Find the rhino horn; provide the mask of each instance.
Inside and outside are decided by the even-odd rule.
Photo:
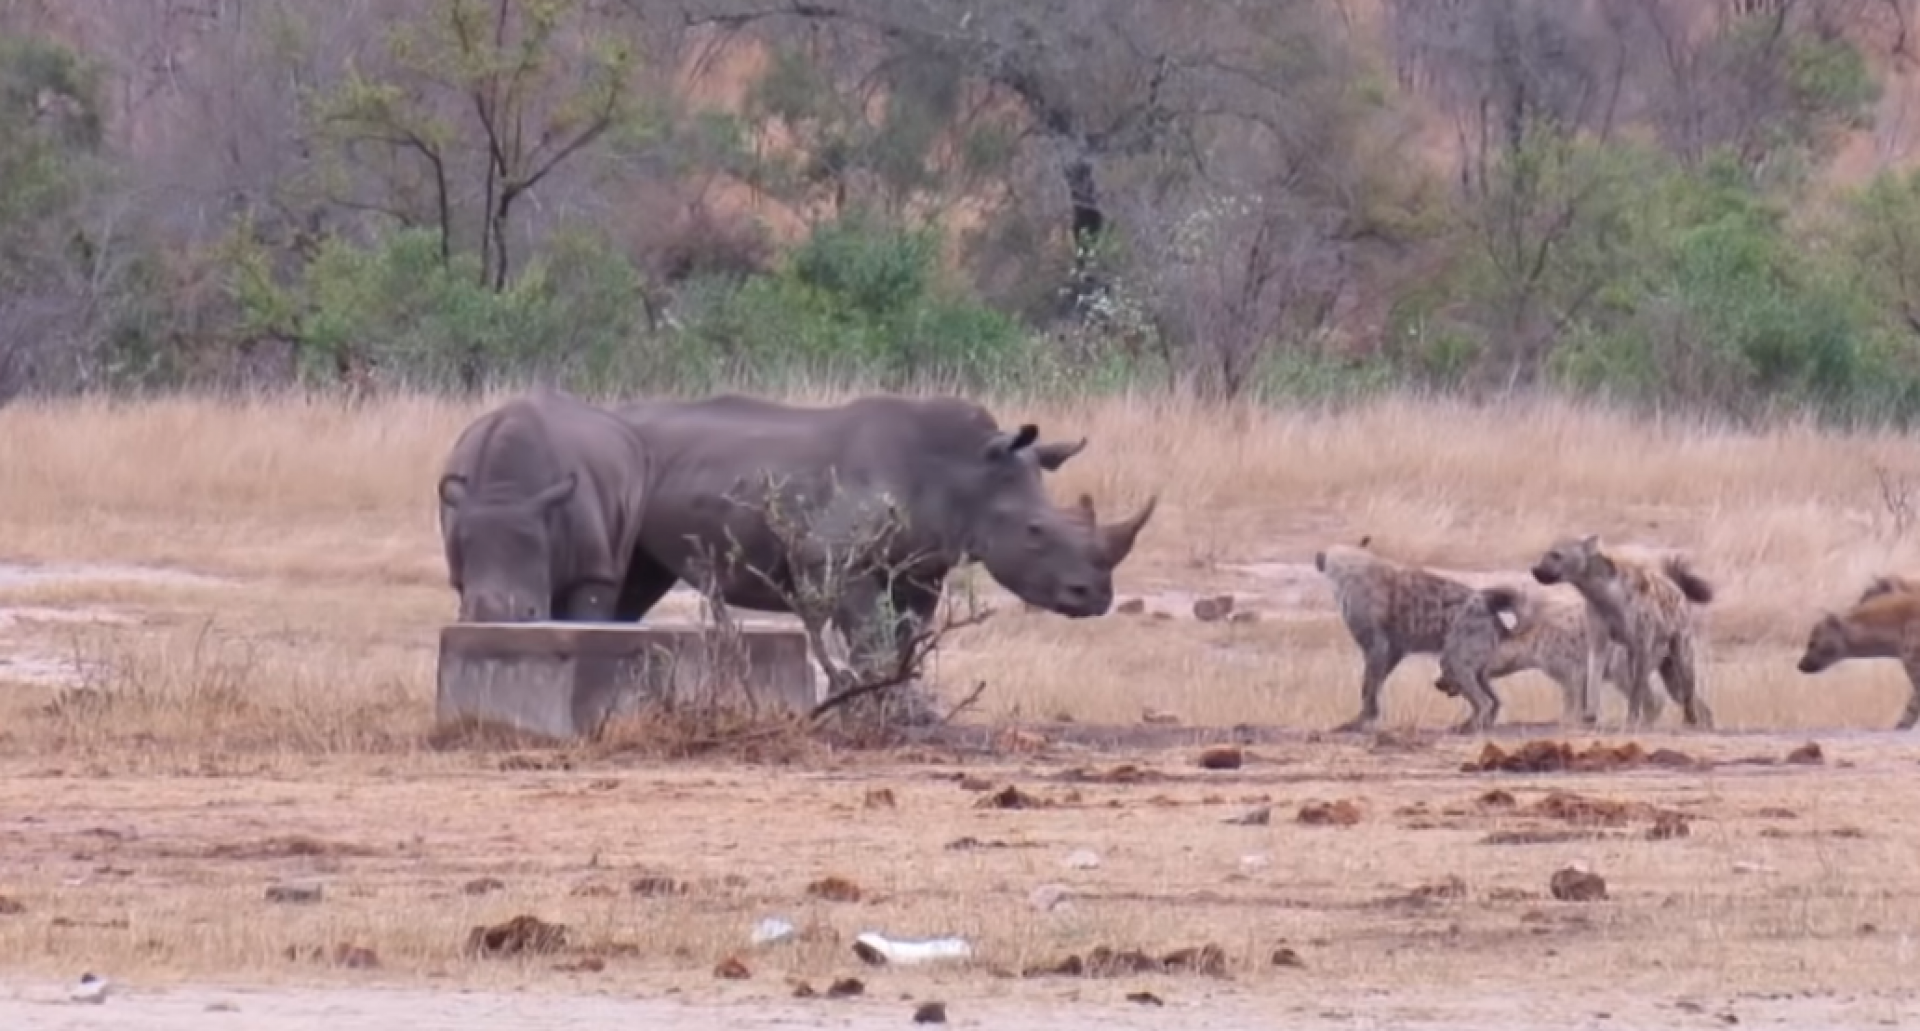
[[[1151,497],[1132,518],[1117,524],[1099,527],[1104,552],[1110,565],[1116,567],[1128,557],[1140,532],[1152,516],[1157,506],[1157,494]]]
[[[1078,498],[1074,507],[1069,510],[1069,515],[1089,528],[1097,527],[1097,517],[1092,499],[1090,495],[1082,493]]]
[[[1035,445],[1032,450],[1040,467],[1049,472],[1056,471],[1068,461],[1087,447],[1088,438],[1082,437],[1079,441],[1071,443],[1052,443]]]

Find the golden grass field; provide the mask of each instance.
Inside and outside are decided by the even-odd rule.
[[[1677,1005],[1697,1019],[1770,1004],[1754,993],[1816,993],[1857,1006],[1910,984],[1920,901],[1919,739],[1888,732],[1908,690],[1897,662],[1858,662],[1809,678],[1792,667],[1812,620],[1851,601],[1874,573],[1916,569],[1920,448],[1894,434],[1843,436],[1800,425],[1753,432],[1541,401],[1483,408],[1402,398],[1337,410],[1259,410],[1147,397],[1035,408],[988,402],[1003,423],[1034,419],[1047,439],[1092,438],[1048,487],[1061,502],[1084,490],[1113,518],[1156,491],[1162,502],[1116,586],[1166,614],[1070,621],[1003,603],[988,623],[954,635],[935,672],[947,694],[988,685],[963,722],[1025,725],[988,748],[934,747],[884,753],[805,749],[680,761],[602,746],[548,752],[430,746],[435,631],[450,615],[432,488],[451,439],[487,405],[394,397],[357,406],[322,400],[13,403],[0,413],[0,897],[0,963],[24,976],[66,979],[89,967],[142,986],[203,982],[465,985],[745,1000],[789,997],[788,979],[865,978],[869,1006],[907,994],[1051,1007],[1149,989],[1176,1005],[1248,997],[1304,1018],[1382,998],[1435,1007],[1520,990],[1555,1014]],[[1673,704],[1656,734],[1621,731],[1622,699],[1608,688],[1598,731],[1529,726],[1524,735],[1674,748],[1700,758],[1777,757],[1806,739],[1822,744],[1820,764],[1539,774],[1461,773],[1488,738],[1436,734],[1465,709],[1432,689],[1433,659],[1409,658],[1386,687],[1387,737],[1315,734],[1356,710],[1360,660],[1310,562],[1318,546],[1372,536],[1375,551],[1476,576],[1518,575],[1556,535],[1575,532],[1688,551],[1719,593],[1705,614],[1705,686],[1720,732],[1679,733]],[[1103,944],[1161,952],[1211,942],[1225,950],[1228,979],[1170,972],[1087,979],[999,976]],[[1252,744],[1240,770],[1200,770],[1192,743],[1120,739],[1151,708],[1193,728],[1248,724],[1294,731]],[[977,956],[954,967],[870,970],[847,947],[866,930],[968,936]],[[469,929],[524,913],[570,926],[570,943],[555,955],[485,960],[462,952]],[[1555,789],[1630,805],[1624,820],[1567,840],[1488,845],[1488,833],[1586,827],[1533,809]],[[1497,682],[1507,723],[1554,720],[1559,693],[1532,672]],[[1606,876],[1610,901],[1563,903],[1546,894],[1551,873],[1578,859]],[[799,945],[751,948],[746,930],[767,914],[814,926]],[[1191,598],[1228,591],[1257,622],[1193,620]],[[1317,827],[1294,819],[1304,803],[1354,801],[1359,823]],[[1028,810],[980,809],[982,783],[1054,801]],[[804,886],[832,874],[862,886],[857,903],[809,898]],[[1652,840],[1649,805],[1691,816],[1689,836]],[[320,903],[269,904],[268,885],[321,881]],[[679,880],[686,890],[657,897],[629,889],[643,875]],[[333,949],[359,945],[379,957],[373,968],[330,962]],[[735,955],[753,971],[745,981],[715,979],[712,967]],[[1043,911],[1032,892],[1064,885],[1069,904]],[[1130,763],[1141,779],[1073,778]],[[1407,899],[1455,875],[1465,892]],[[1268,825],[1223,822],[1264,804]],[[1093,869],[1062,865],[1082,848],[1101,856]],[[947,848],[964,836],[1007,847]],[[1282,945],[1305,965],[1270,965]]]

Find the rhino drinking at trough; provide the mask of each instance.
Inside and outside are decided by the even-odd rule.
[[[640,542],[619,606],[620,619],[639,619],[678,581],[716,591],[727,604],[751,610],[789,612],[787,593],[803,582],[819,583],[818,571],[793,568],[830,561],[822,554],[790,554],[768,512],[811,510],[808,526],[823,548],[858,536],[872,515],[884,511],[894,528],[882,555],[836,599],[834,623],[860,658],[864,643],[891,638],[904,649],[908,618],[923,626],[932,618],[948,571],[977,560],[994,580],[1028,604],[1076,619],[1103,615],[1113,603],[1112,571],[1126,558],[1155,507],[1154,497],[1131,519],[1105,527],[1095,522],[1090,498],[1071,508],[1054,506],[1043,489],[1042,473],[1057,469],[1084,448],[1087,442],[1041,444],[1035,424],[1004,431],[983,407],[956,398],[865,397],[832,407],[809,408],[732,395],[693,401],[646,401],[617,406],[615,412],[642,435],[653,466]],[[878,626],[885,602],[899,622],[892,629]]]
[[[441,528],[450,584],[458,593],[460,622],[611,621],[636,546],[650,464],[638,431],[605,410],[558,391],[544,390],[510,401],[480,416],[458,436],[445,462],[438,488]]]

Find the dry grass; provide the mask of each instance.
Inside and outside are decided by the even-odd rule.
[[[1472,744],[1388,757],[1351,745],[1274,746],[1264,767],[1200,781],[1081,788],[1085,806],[986,814],[933,769],[782,750],[792,767],[674,766],[630,753],[576,751],[571,771],[501,772],[501,752],[429,747],[434,629],[454,607],[442,570],[431,487],[450,440],[485,405],[402,398],[353,409],[322,401],[14,404],[0,409],[0,561],[168,567],[212,580],[118,579],[69,568],[32,581],[0,572],[0,654],[77,664],[79,684],[21,682],[0,693],[0,810],[42,821],[5,827],[6,845],[33,854],[0,887],[28,910],[0,920],[0,962],[62,971],[77,963],[148,975],[357,976],[286,958],[286,949],[368,943],[393,977],[483,978],[499,965],[458,955],[468,926],[526,911],[567,922],[635,977],[702,975],[767,911],[818,917],[843,937],[868,927],[975,935],[988,965],[1014,966],[1102,942],[1162,949],[1217,940],[1242,974],[1266,978],[1264,955],[1284,936],[1341,983],[1471,985],[1479,968],[1632,983],[1755,979],[1791,967],[1805,985],[1871,977],[1838,958],[1894,948],[1858,926],[1914,927],[1913,839],[1874,816],[1904,802],[1901,745],[1854,748],[1859,767],[1737,777],[1687,774],[1587,783],[1581,789],[1691,807],[1714,818],[1682,842],[1617,841],[1503,848],[1478,845],[1485,819],[1418,831],[1387,814],[1417,802],[1455,806],[1485,787],[1453,772]],[[1371,535],[1382,552],[1474,573],[1518,572],[1559,533],[1583,532],[1690,551],[1720,594],[1707,616],[1706,686],[1723,729],[1887,728],[1907,690],[1895,663],[1854,663],[1813,679],[1791,663],[1818,610],[1850,601],[1873,573],[1917,567],[1910,503],[1920,503],[1920,455],[1894,435],[1845,437],[1798,426],[1751,433],[1679,420],[1646,421],[1550,402],[1484,409],[1397,399],[1341,411],[1214,410],[1173,398],[1034,408],[991,404],[1003,423],[1034,418],[1050,440],[1089,435],[1093,445],[1049,484],[1059,500],[1089,490],[1110,517],[1158,491],[1161,510],[1118,579],[1121,591],[1181,617],[1067,621],[1011,606],[954,639],[937,672],[952,691],[983,679],[990,687],[975,718],[1131,723],[1149,706],[1196,724],[1331,725],[1355,709],[1360,663],[1310,562],[1319,545]],[[1559,954],[1541,969],[1540,940],[1515,921],[1532,905],[1488,899],[1492,887],[1540,891],[1553,864],[1581,856],[1602,865],[1624,902],[1590,911],[1591,927],[1546,926]],[[1423,656],[1406,662],[1387,688],[1388,722],[1438,727],[1459,717]],[[1361,904],[1454,872],[1473,894],[1430,914]],[[273,859],[216,857],[208,851],[295,834],[368,852]],[[1352,830],[1302,829],[1290,821],[1301,800],[1360,796],[1371,815]],[[1509,721],[1553,718],[1558,693],[1529,673],[1501,682]],[[832,939],[752,963],[815,977],[852,971]],[[322,877],[330,894],[316,907],[267,907],[262,886],[289,873]],[[852,877],[884,900],[843,906],[801,900],[803,882],[832,872]],[[1186,600],[1227,590],[1263,617],[1251,624],[1196,623]],[[1095,897],[1043,916],[1025,901],[1038,883],[1081,882]],[[1087,758],[1059,751],[991,774],[1055,795],[1035,778]],[[624,884],[648,868],[693,882],[687,895],[634,899]],[[1821,815],[1782,839],[1751,814],[1770,804]],[[1275,801],[1273,828],[1230,828],[1219,821],[1261,795]],[[1036,846],[954,853],[942,846],[964,833]],[[1104,854],[1099,871],[1062,870],[1060,856],[1082,846]],[[861,809],[861,792],[885,784],[900,798],[898,812]],[[1735,860],[1765,863],[1780,873],[1729,879]],[[495,875],[505,891],[468,897],[461,883]],[[558,978],[538,959],[514,966],[530,982]],[[1831,825],[1868,827],[1865,840],[1811,833]],[[1191,775],[1186,755],[1137,757]],[[1687,750],[1747,747],[1693,734]],[[585,881],[611,885],[614,896],[572,894]]]
[[[1893,435],[1844,437],[1797,426],[1753,434],[1674,419],[1655,423],[1551,401],[1487,409],[1409,400],[1385,401],[1342,412],[1218,410],[1179,399],[1137,399],[1033,410],[995,404],[1002,421],[1034,417],[1051,439],[1089,434],[1093,446],[1053,479],[1058,499],[1086,490],[1112,515],[1159,491],[1162,508],[1119,578],[1120,588],[1183,615],[1189,595],[1228,590],[1268,618],[1247,626],[1146,623],[1120,618],[1072,623],[1007,607],[989,624],[956,636],[941,668],[948,683],[990,682],[982,714],[1132,721],[1144,706],[1176,711],[1191,722],[1326,725],[1348,713],[1358,677],[1356,658],[1309,563],[1318,545],[1371,535],[1381,551],[1458,570],[1519,572],[1557,534],[1579,531],[1692,551],[1720,594],[1707,613],[1708,688],[1727,727],[1885,726],[1905,691],[1898,671],[1870,663],[1804,679],[1790,661],[1818,609],[1847,602],[1873,573],[1917,565],[1910,504],[1920,504],[1920,455]],[[174,639],[130,644],[125,630],[87,635],[66,624],[29,635],[62,654],[81,646],[160,662],[104,663],[109,679],[193,680],[210,661],[251,663],[247,693],[259,711],[286,714],[298,742],[397,739],[425,728],[391,703],[426,692],[433,626],[450,612],[431,498],[437,467],[452,438],[484,405],[403,398],[354,409],[323,401],[16,404],[0,412],[0,534],[10,560],[161,565],[232,581],[195,586],[103,580],[0,587],[0,605],[86,605],[139,613]],[[1430,691],[1420,658],[1392,680],[1389,719],[1431,724],[1450,719],[1456,706]],[[1550,718],[1556,702],[1545,680],[1529,673],[1506,682],[1515,718]],[[314,732],[325,711],[354,719],[376,712],[398,724]],[[211,652],[185,643],[203,636],[240,643]]]

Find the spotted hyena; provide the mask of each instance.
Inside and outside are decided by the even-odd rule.
[[[1897,578],[1878,578],[1845,614],[1825,613],[1812,629],[1797,668],[1803,674],[1816,674],[1848,659],[1899,658],[1910,684],[1910,697],[1895,727],[1910,730],[1920,718],[1920,592],[1902,585]]]
[[[1591,630],[1582,694],[1583,721],[1592,723],[1597,718],[1595,682],[1599,676],[1600,644],[1610,639],[1626,649],[1624,677],[1630,724],[1646,724],[1657,712],[1650,714],[1652,673],[1658,671],[1669,695],[1681,705],[1685,724],[1703,729],[1712,727],[1712,714],[1698,686],[1696,628],[1691,604],[1705,605],[1713,600],[1713,589],[1680,555],[1655,556],[1603,546],[1598,535],[1561,538],[1533,566],[1532,575],[1540,584],[1570,584],[1584,597]]]
[[[1345,625],[1364,656],[1360,714],[1334,729],[1341,731],[1361,730],[1375,725],[1380,717],[1380,693],[1388,676],[1408,655],[1441,653],[1451,623],[1461,606],[1476,594],[1471,586],[1417,567],[1396,562],[1370,550],[1370,538],[1363,538],[1358,546],[1334,544],[1315,554],[1315,566],[1331,583]]]
[[[1490,681],[1528,670],[1537,670],[1556,682],[1562,694],[1562,720],[1573,723],[1585,720],[1582,696],[1591,628],[1583,599],[1576,591],[1546,591],[1514,584],[1483,588],[1461,608],[1450,628],[1435,688],[1450,697],[1464,697],[1474,709],[1463,727],[1480,730],[1496,722],[1501,703]],[[1625,651],[1616,642],[1606,641],[1603,678],[1625,694]],[[1657,697],[1652,700],[1656,717],[1660,709]],[[1502,617],[1511,616],[1514,625],[1509,626]]]

